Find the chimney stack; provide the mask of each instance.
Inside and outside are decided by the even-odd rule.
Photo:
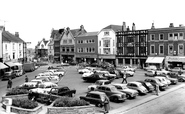
[[[19,37],[19,32],[15,32],[15,36],[18,37]]]
[[[127,23],[123,22],[122,29],[122,31],[126,31],[126,24]]]
[[[130,31],[130,29],[128,25],[127,27],[127,31]]]
[[[82,31],[84,31],[84,26],[82,24],[80,27],[81,32]]]
[[[169,27],[174,27],[173,23],[170,23]]]
[[[132,27],[132,31],[135,31],[136,29],[135,23],[133,23]]]
[[[183,27],[183,24],[179,24],[179,27]]]
[[[151,29],[155,29],[154,23],[152,23],[152,25]]]

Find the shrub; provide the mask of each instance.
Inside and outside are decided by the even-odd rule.
[[[38,103],[37,103],[34,101],[26,99],[13,99],[12,101],[12,105],[18,107],[29,109],[33,109],[37,107],[38,107]]]
[[[28,90],[24,89],[12,88],[14,89],[12,89],[6,93],[6,96],[15,95],[24,94],[28,94],[30,92]]]
[[[67,107],[80,106],[84,106],[89,105],[89,102],[84,101],[86,100],[81,100],[77,98],[66,97],[62,97],[57,99],[56,100],[53,105],[55,107]]]

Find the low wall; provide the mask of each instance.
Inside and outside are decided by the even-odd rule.
[[[89,105],[87,106],[83,106],[69,107],[48,107],[47,110],[47,114],[95,114],[95,106],[93,105]]]
[[[18,95],[14,95],[6,96],[2,96],[2,102],[3,102],[5,98],[18,99],[22,99],[27,98],[28,100],[28,94],[22,94]]]
[[[18,107],[12,106],[11,107],[11,112],[13,112],[19,114],[37,114],[42,111],[42,106],[39,106],[33,109],[26,109]]]

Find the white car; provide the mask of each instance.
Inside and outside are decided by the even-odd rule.
[[[81,74],[90,72],[92,71],[86,68],[82,68],[84,69],[78,69],[78,73]]]
[[[125,93],[127,98],[134,98],[138,95],[138,91],[133,89],[129,89],[127,86],[127,84],[113,83],[111,85],[115,86],[118,90],[124,93]]]
[[[52,73],[57,75],[61,77],[64,76],[65,72],[65,70],[59,69],[51,69],[46,71],[51,72],[52,72]]]
[[[162,75],[166,75],[171,71],[164,70],[166,69],[160,69],[162,70],[157,70],[157,74]]]
[[[128,82],[127,85],[128,88],[136,90],[140,93],[138,94],[147,94],[148,92],[148,91],[141,83],[137,82]]]
[[[171,81],[164,77],[158,76],[154,77],[160,81],[160,82],[165,84],[166,85],[170,85],[171,83]]]
[[[42,80],[44,82],[50,82],[58,84],[58,83],[60,80],[58,76],[56,77],[57,76],[53,77],[51,76],[49,77],[42,77],[38,78],[37,76],[36,80]]]
[[[98,70],[95,71],[98,73],[102,73],[103,76],[108,78],[109,79],[116,79],[117,75],[116,77],[116,74],[112,74],[108,71]]]
[[[96,90],[98,86],[102,85],[106,85],[111,83],[111,81],[109,80],[97,80],[95,83],[89,86],[88,87],[88,91],[92,91]]]
[[[134,72],[131,70],[127,69],[123,69],[122,71],[121,69],[121,73],[125,74],[129,77],[133,77],[135,72]]]
[[[48,73],[39,73],[39,74],[34,77],[38,77],[37,78],[48,76],[48,77],[52,75]]]
[[[134,68],[130,66],[123,66],[122,68],[125,70],[135,72],[136,68]]]
[[[83,73],[82,76],[83,77],[87,77],[95,73],[91,72],[85,72],[87,73]]]
[[[144,67],[144,70],[148,71],[149,70],[157,70],[157,67],[153,65],[151,65],[147,67]]]
[[[145,74],[145,76],[155,77],[154,76],[156,75],[154,70],[147,70]]]
[[[30,92],[45,93],[48,93],[53,87],[57,87],[58,85],[54,83],[50,82],[46,82],[44,83],[39,85],[38,88],[30,89]]]

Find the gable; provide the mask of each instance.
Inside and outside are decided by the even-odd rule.
[[[60,42],[60,45],[74,45],[75,41],[74,43],[74,38],[71,32],[67,32],[67,30],[63,35]]]

